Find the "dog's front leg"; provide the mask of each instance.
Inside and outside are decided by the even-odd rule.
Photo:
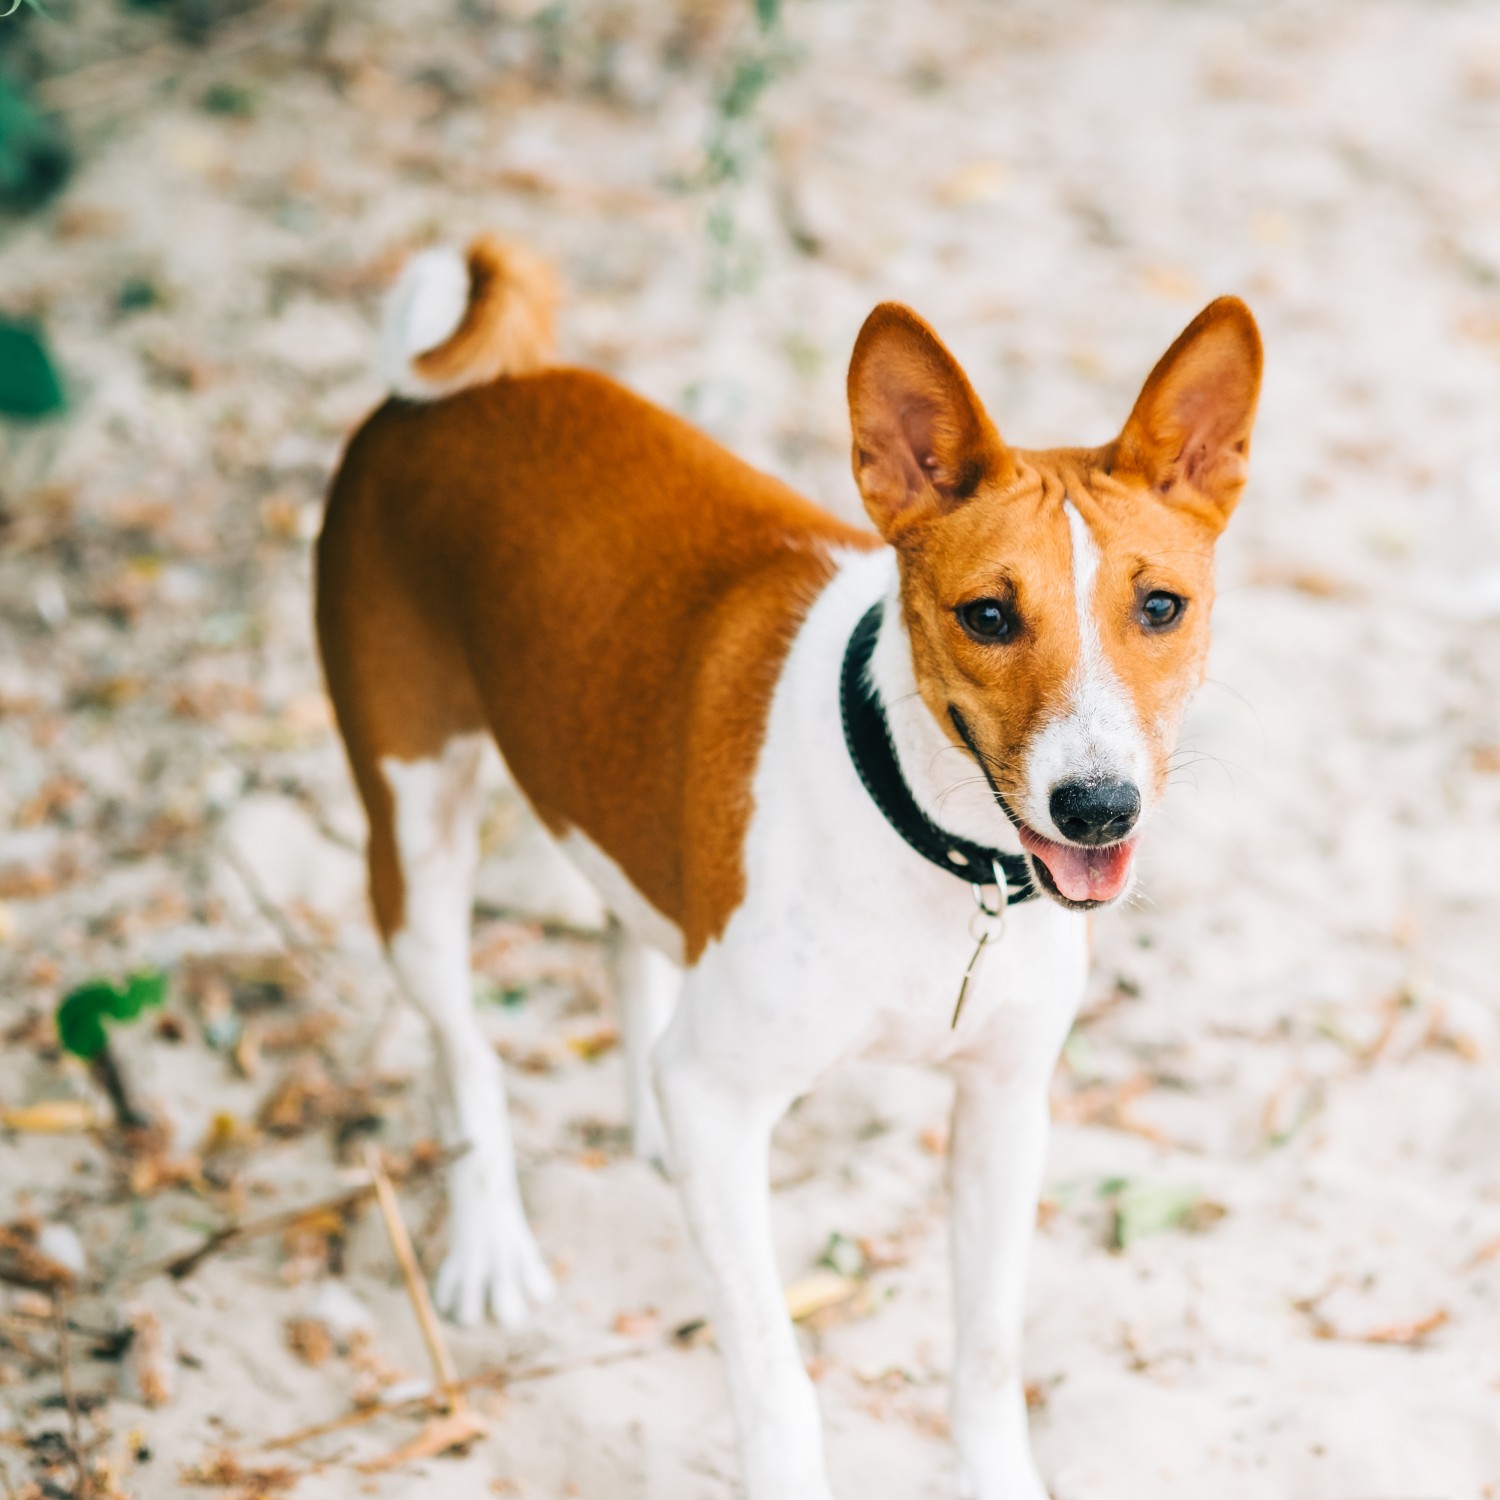
[[[956,1345],[952,1385],[952,1427],[959,1461],[959,1493],[963,1500],[1046,1500],[1047,1493],[1031,1458],[1021,1360],[1026,1265],[1044,1170],[1048,1124],[1047,1069],[1036,1067],[1007,1076],[977,1064],[957,1069],[951,1145],[952,1203],[952,1249],[955,1284]]]
[[[739,1439],[749,1500],[831,1500],[825,1474],[819,1410],[786,1310],[772,1246],[767,1153],[772,1127],[801,1088],[768,1082],[751,1068],[699,1050],[690,1017],[679,1016],[657,1053],[657,1084],[668,1138],[669,1156],[696,1242],[707,1267],[713,1331],[723,1357]]]

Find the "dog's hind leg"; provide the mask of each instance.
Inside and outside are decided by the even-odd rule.
[[[328,687],[369,824],[370,891],[377,925],[402,986],[428,1022],[434,1040],[448,1141],[465,1149],[449,1170],[449,1252],[436,1281],[437,1300],[443,1311],[463,1322],[477,1322],[488,1312],[511,1324],[552,1293],[552,1282],[522,1211],[500,1061],[476,1022],[471,993],[470,930],[478,854],[479,774],[489,735],[467,660],[441,613],[442,577],[414,581],[405,565],[410,556],[390,515],[379,512],[380,492],[354,479],[335,486],[318,553],[318,633]]]
[[[620,1013],[624,1039],[628,1102],[635,1155],[642,1160],[666,1168],[666,1141],[650,1063],[655,1047],[673,1015],[682,981],[681,969],[669,958],[636,937],[616,921],[611,925],[608,956]]]
[[[410,762],[382,759],[379,769],[392,794],[394,846],[405,896],[400,925],[386,934],[389,954],[404,988],[429,1022],[447,1090],[449,1140],[466,1149],[450,1170],[449,1252],[436,1281],[435,1298],[442,1310],[463,1323],[476,1323],[488,1312],[510,1327],[522,1321],[529,1305],[550,1299],[554,1285],[527,1223],[520,1197],[500,1060],[477,1024],[471,995],[470,928],[474,882],[478,859],[479,773],[487,737],[477,733],[452,739],[437,758]]]

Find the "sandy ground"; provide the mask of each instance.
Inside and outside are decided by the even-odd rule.
[[[86,6],[53,47],[74,74],[51,84],[83,146],[80,170],[56,207],[5,232],[0,305],[44,313],[74,394],[66,421],[3,436],[0,602],[0,1105],[100,1096],[49,1044],[45,1017],[68,984],[149,964],[174,972],[167,1016],[121,1033],[121,1063],[174,1138],[132,1162],[108,1136],[7,1133],[0,1142],[0,1214],[77,1228],[92,1278],[115,1277],[228,1221],[319,1199],[359,1180],[359,1142],[374,1137],[397,1162],[435,1134],[423,1031],[395,1002],[364,913],[358,818],[310,649],[308,560],[320,492],[343,436],[379,395],[371,375],[377,293],[411,246],[495,224],[538,245],[566,276],[568,356],[612,371],[837,509],[853,510],[841,373],[859,320],[884,295],[911,300],[953,342],[1004,432],[1023,444],[1100,440],[1118,427],[1149,364],[1208,296],[1238,290],[1262,319],[1269,364],[1250,491],[1223,545],[1215,652],[1169,808],[1149,838],[1140,899],[1101,919],[1090,1001],[1058,1076],[1049,1186],[1031,1280],[1026,1358],[1038,1461],[1058,1500],[1473,1500],[1500,1492],[1500,270],[1500,32],[1483,5],[982,4],[788,0],[783,31],[763,41],[740,5],[381,1],[354,8],[276,3],[233,23],[206,55],[175,51],[152,19]],[[414,1435],[399,1415],[273,1455],[287,1486],[224,1485],[222,1494],[716,1498],[737,1493],[732,1437],[714,1350],[670,1338],[704,1303],[673,1190],[625,1151],[621,1081],[588,900],[539,860],[513,797],[498,795],[475,959],[494,1041],[509,1058],[525,1191],[562,1296],[522,1334],[452,1333],[461,1372],[581,1366],[478,1395],[492,1433],[464,1454],[365,1476],[351,1468]],[[130,1497],[187,1494],[187,1469],[332,1416],[425,1358],[376,1218],[224,1252],[194,1276],[74,1300],[73,1383],[111,1398],[81,1420]],[[838,1234],[861,1295],[805,1329],[842,1496],[949,1495],[942,1079],[853,1069],[802,1103],[778,1133],[776,1217],[784,1275],[803,1278]],[[33,1295],[0,1291],[0,1467],[56,1496],[74,1492],[43,1432],[65,1430],[51,1328]],[[118,1326],[127,1302],[154,1313],[180,1352],[170,1404],[142,1406],[89,1332]],[[287,1320],[330,1315],[329,1283],[350,1291],[375,1331],[317,1365],[287,1347]],[[402,1189],[427,1264],[442,1253],[441,1199],[431,1176]],[[1184,1223],[1110,1247],[1120,1210],[1192,1202]],[[775,76],[746,119],[721,103],[761,58]],[[234,954],[274,971],[251,984]]]

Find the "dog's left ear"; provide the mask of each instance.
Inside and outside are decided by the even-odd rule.
[[[1257,326],[1247,306],[1235,297],[1221,297],[1206,307],[1178,338],[1150,374],[1114,449],[1112,471],[1118,478],[1135,478],[1167,499],[1195,510],[1216,531],[1224,526],[1238,501],[1247,478],[1249,445],[1261,379],[1262,347]]]

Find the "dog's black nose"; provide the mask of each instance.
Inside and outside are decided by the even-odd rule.
[[[1133,782],[1118,780],[1072,781],[1058,784],[1051,792],[1049,807],[1053,820],[1062,834],[1073,843],[1092,846],[1112,844],[1126,837],[1138,818],[1141,806],[1139,790]]]

